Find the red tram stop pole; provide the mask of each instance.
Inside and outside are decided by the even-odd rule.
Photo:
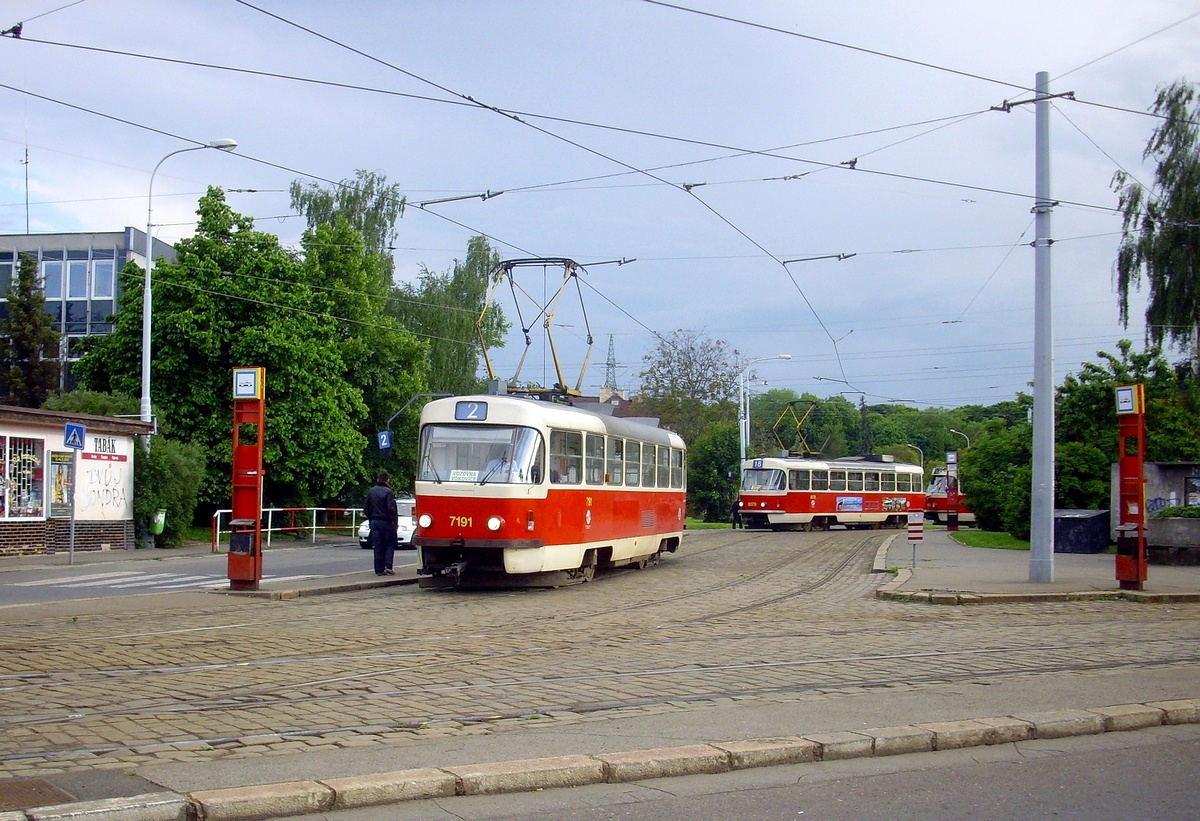
[[[263,472],[262,466],[265,425],[265,368],[235,368],[233,372],[233,426],[231,530],[228,558],[228,575],[231,590],[258,590],[262,575],[261,529]]]
[[[1118,514],[1115,576],[1122,590],[1142,590],[1147,576],[1147,565],[1145,531],[1145,481],[1144,472],[1146,428],[1144,409],[1144,385],[1136,384],[1116,388],[1118,427]]]

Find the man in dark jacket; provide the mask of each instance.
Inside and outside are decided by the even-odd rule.
[[[370,537],[374,555],[374,571],[377,576],[394,575],[393,566],[393,559],[397,541],[398,515],[396,499],[390,484],[390,478],[386,472],[380,472],[377,477],[376,485],[368,491],[363,512],[369,523]]]

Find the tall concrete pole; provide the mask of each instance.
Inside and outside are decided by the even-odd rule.
[[[1048,72],[1039,72],[1036,76],[1035,131],[1035,288],[1033,452],[1031,527],[1031,547],[1028,579],[1032,583],[1051,583],[1054,579],[1055,401],[1053,349],[1051,254],[1051,211],[1054,205],[1050,197]]]

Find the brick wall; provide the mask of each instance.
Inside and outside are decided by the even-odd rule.
[[[34,555],[67,552],[70,548],[70,520],[57,518],[44,521],[0,521],[0,556]],[[74,550],[89,551],[131,549],[135,547],[133,522],[129,521],[108,522],[104,521],[76,521]]]

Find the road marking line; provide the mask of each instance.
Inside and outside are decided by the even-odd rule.
[[[65,579],[48,579],[10,583],[14,586],[24,586],[28,587],[37,586],[80,583],[98,579],[126,578],[138,575],[137,571],[113,572],[92,574]]]

